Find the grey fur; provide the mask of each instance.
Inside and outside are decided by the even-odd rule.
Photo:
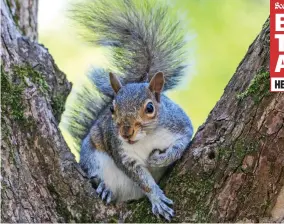
[[[159,128],[167,129],[173,135],[181,136],[168,148],[152,148],[157,150],[153,155],[149,155],[148,161],[144,164],[140,164],[136,159],[125,154],[125,149],[120,138],[118,137],[117,126],[111,117],[111,114],[107,115],[105,110],[103,113],[108,118],[99,118],[94,125],[98,125],[102,133],[102,139],[104,139],[104,152],[99,152],[89,144],[82,144],[80,164],[90,177],[100,174],[100,180],[105,183],[110,194],[113,195],[112,200],[119,201],[124,201],[141,198],[143,194],[147,196],[152,204],[152,212],[156,215],[160,215],[169,220],[173,215],[173,210],[166,204],[172,204],[171,200],[167,198],[157,184],[167,167],[180,158],[190,142],[193,132],[193,128],[190,120],[178,105],[171,101],[169,98],[162,94],[159,106],[159,115],[156,122],[146,127],[147,133],[151,134],[157,132]],[[137,110],[136,109],[140,107],[142,102],[149,97],[145,91],[146,83],[130,84],[123,87],[115,98],[116,103],[121,107],[125,117],[137,116]],[[90,142],[90,135],[85,138],[84,142]],[[115,180],[110,181],[103,179],[110,177]],[[165,141],[166,139],[161,138],[156,141]],[[105,171],[112,166],[111,172]],[[118,169],[123,172],[117,175]],[[125,184],[123,186],[118,183],[121,181]],[[139,141],[147,141],[143,139]]]
[[[72,12],[72,17],[87,30],[85,37],[90,41],[102,46],[106,46],[112,49],[114,67],[119,70],[122,84],[149,81],[156,72],[163,71],[165,75],[166,85],[165,83],[164,90],[170,89],[176,86],[181,78],[186,67],[184,63],[186,61],[185,48],[185,34],[181,28],[178,20],[172,18],[167,7],[162,1],[157,2],[145,0],[141,1],[121,0],[99,0],[95,1],[84,1],[74,6]],[[99,90],[107,96],[112,96],[113,92],[109,85],[108,76],[96,76],[95,82]]]
[[[118,71],[122,87],[115,95],[111,87],[108,74],[103,70],[95,70],[88,75],[94,86],[90,90],[86,88],[82,93],[77,95],[77,100],[73,107],[68,108],[70,128],[73,136],[77,139],[77,143],[82,142],[80,154],[80,164],[90,178],[97,178],[99,183],[97,191],[101,198],[109,203],[111,201],[124,201],[141,198],[145,194],[152,204],[152,212],[156,215],[160,215],[169,220],[174,216],[173,211],[169,206],[173,202],[165,196],[163,192],[157,184],[167,167],[181,157],[190,142],[193,132],[191,121],[179,106],[173,102],[162,93],[157,100],[157,93],[149,89],[149,81],[157,71],[164,72],[165,81],[164,90],[171,89],[177,84],[183,73],[184,66],[184,36],[179,27],[179,22],[171,21],[167,7],[160,2],[156,4],[149,1],[112,0],[100,0],[96,1],[90,1],[77,5],[73,13],[74,18],[89,30],[88,38],[100,45],[112,47],[114,65]],[[129,123],[136,120],[141,121],[140,112],[147,100],[151,100],[155,106],[156,117],[142,122],[139,130],[141,139],[132,146],[121,139],[118,123]],[[116,106],[116,118],[113,117],[109,109],[114,99]],[[99,90],[95,94],[93,90]]]

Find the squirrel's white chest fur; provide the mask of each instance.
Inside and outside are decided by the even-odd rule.
[[[99,175],[102,180],[104,180],[105,184],[109,187],[116,197],[116,201],[125,201],[133,199],[137,199],[143,196],[143,194],[140,188],[121,170],[117,167],[113,159],[107,154],[103,152],[96,150],[90,150],[94,154],[90,157],[94,162],[90,165],[96,169],[90,169],[90,176]],[[150,154],[154,149],[165,150],[174,143],[179,136],[173,133],[168,130],[163,128],[158,128],[154,133],[147,135],[139,141],[134,144],[129,144],[124,141],[122,146],[126,157],[126,159],[134,160],[138,163],[147,167],[147,160]],[[151,168],[151,172],[154,178],[158,180],[164,172],[166,168]],[[88,140],[85,140],[86,145]]]
[[[145,165],[147,165],[147,160],[152,151],[156,149],[163,151],[165,150],[175,142],[179,136],[168,130],[164,128],[159,128],[152,133],[147,135],[143,138],[134,144],[128,144],[127,142],[123,142],[122,148],[123,147],[126,158],[135,160],[136,161],[140,164]]]

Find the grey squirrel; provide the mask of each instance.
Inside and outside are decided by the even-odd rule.
[[[89,177],[97,181],[98,186],[96,190],[100,197],[108,203],[112,201],[120,202],[136,199],[147,196],[152,205],[152,211],[156,216],[160,215],[169,220],[174,216],[174,212],[170,205],[174,203],[167,197],[157,184],[167,168],[170,165],[180,158],[190,142],[193,134],[193,129],[191,121],[182,109],[165,95],[164,91],[171,89],[177,85],[185,69],[185,36],[180,28],[179,21],[172,20],[168,9],[162,2],[125,0],[98,0],[96,1],[87,1],[74,7],[73,18],[90,31],[87,35],[88,39],[101,46],[107,46],[112,49],[112,59],[117,75],[102,69],[95,69],[88,75],[93,87],[85,87],[83,91],[76,95],[77,100],[67,109],[69,130],[80,149],[80,165]]]

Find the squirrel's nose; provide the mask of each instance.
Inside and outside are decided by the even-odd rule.
[[[131,138],[132,135],[128,134],[124,134],[121,136],[125,139],[127,139]]]
[[[134,132],[134,129],[128,126],[124,126],[123,128],[122,126],[121,135],[124,139],[129,139],[133,136]]]

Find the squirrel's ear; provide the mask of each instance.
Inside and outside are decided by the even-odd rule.
[[[153,92],[160,93],[162,90],[164,85],[165,79],[164,81],[164,76],[163,72],[157,72],[152,78],[149,85],[149,89]]]
[[[159,103],[160,101],[160,94],[163,88],[165,80],[164,81],[164,76],[163,72],[157,72],[152,78],[149,84],[149,88],[151,92],[155,93],[156,98]]]
[[[116,94],[118,91],[119,91],[122,86],[122,85],[117,76],[110,72],[109,74],[110,78],[110,83],[112,87]]]

